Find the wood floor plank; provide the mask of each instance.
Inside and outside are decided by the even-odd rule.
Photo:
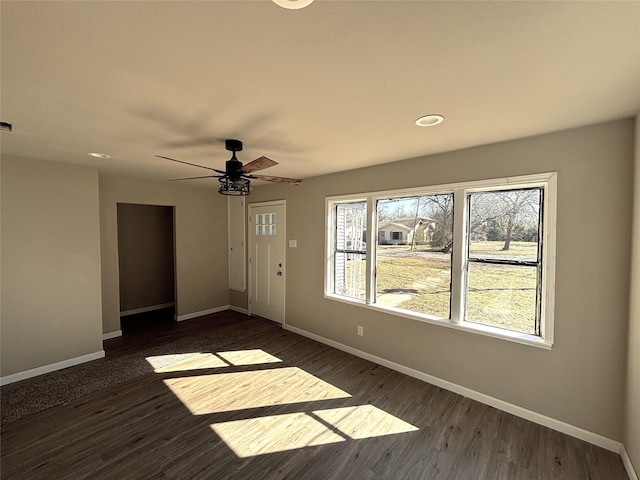
[[[408,479],[562,479],[627,480],[624,468],[618,455],[313,341],[284,330],[274,330],[215,351],[204,352],[183,361],[2,426],[0,474],[3,480],[20,479],[305,479]],[[191,325],[184,334],[174,330],[160,334],[160,340],[168,345],[180,335],[197,335],[207,324]],[[134,347],[129,338],[116,345],[111,355],[129,355]],[[227,329],[240,314],[226,315],[219,323]],[[139,336],[147,346],[152,337]]]

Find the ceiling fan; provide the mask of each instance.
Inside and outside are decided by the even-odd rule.
[[[225,148],[233,153],[231,159],[226,162],[225,171],[205,166],[195,164],[160,155],[156,155],[156,157],[202,168],[216,172],[218,175],[209,175],[203,176],[172,179],[169,181],[175,181],[208,178],[217,178],[220,184],[218,192],[225,195],[242,196],[250,194],[250,180],[253,179],[273,182],[286,183],[296,185],[300,185],[302,180],[290,178],[264,175],[254,175],[253,172],[277,165],[278,163],[264,156],[262,156],[244,165],[236,158],[236,152],[242,151],[243,147],[243,143],[239,140],[233,139],[225,139]]]

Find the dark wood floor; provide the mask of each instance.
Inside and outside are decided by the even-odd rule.
[[[11,479],[349,479],[599,479],[608,480],[627,479],[620,456],[313,341],[284,330],[276,330],[213,352],[204,352],[185,361],[3,426],[1,437],[1,479]],[[157,337],[166,342],[184,335],[195,335],[208,324],[195,320],[167,326],[162,333],[135,333],[144,344]],[[131,350],[132,337],[122,338],[111,353]]]
[[[104,343],[106,356],[115,358],[125,356],[148,347],[168,344],[187,338],[200,335],[213,329],[220,330],[248,317],[230,310],[192,319],[187,321],[175,322],[174,317],[175,311],[173,307],[163,309],[127,316],[121,318],[121,329],[124,335],[109,340]]]

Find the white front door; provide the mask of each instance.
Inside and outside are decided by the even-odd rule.
[[[249,313],[269,319],[279,323],[284,323],[285,277],[285,201],[249,204],[249,263],[250,280],[249,285]]]

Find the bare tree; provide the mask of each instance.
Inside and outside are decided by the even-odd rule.
[[[413,198],[401,197],[403,198],[392,198],[378,201],[377,209],[378,219],[380,221],[392,221],[407,216],[407,201],[413,200]]]
[[[509,251],[516,227],[531,227],[538,224],[540,201],[540,189],[520,189],[504,191],[475,193],[471,194],[470,206],[471,210],[470,233],[472,237],[484,231],[485,235],[490,228],[500,232],[499,238],[504,241],[502,251]]]
[[[416,197],[416,203],[414,219],[413,224],[413,229],[411,245],[411,250],[413,250],[416,242],[416,237],[418,232],[419,220],[420,201],[422,197]]]
[[[424,201],[422,202],[421,215],[435,220],[435,226],[432,233],[431,242],[433,246],[436,246],[446,253],[451,250],[453,234],[453,195],[448,194],[442,195],[433,195],[422,197]]]
[[[390,211],[390,204],[386,201],[382,201],[378,203],[377,214],[379,223],[380,222],[390,221],[392,219],[392,215]]]

